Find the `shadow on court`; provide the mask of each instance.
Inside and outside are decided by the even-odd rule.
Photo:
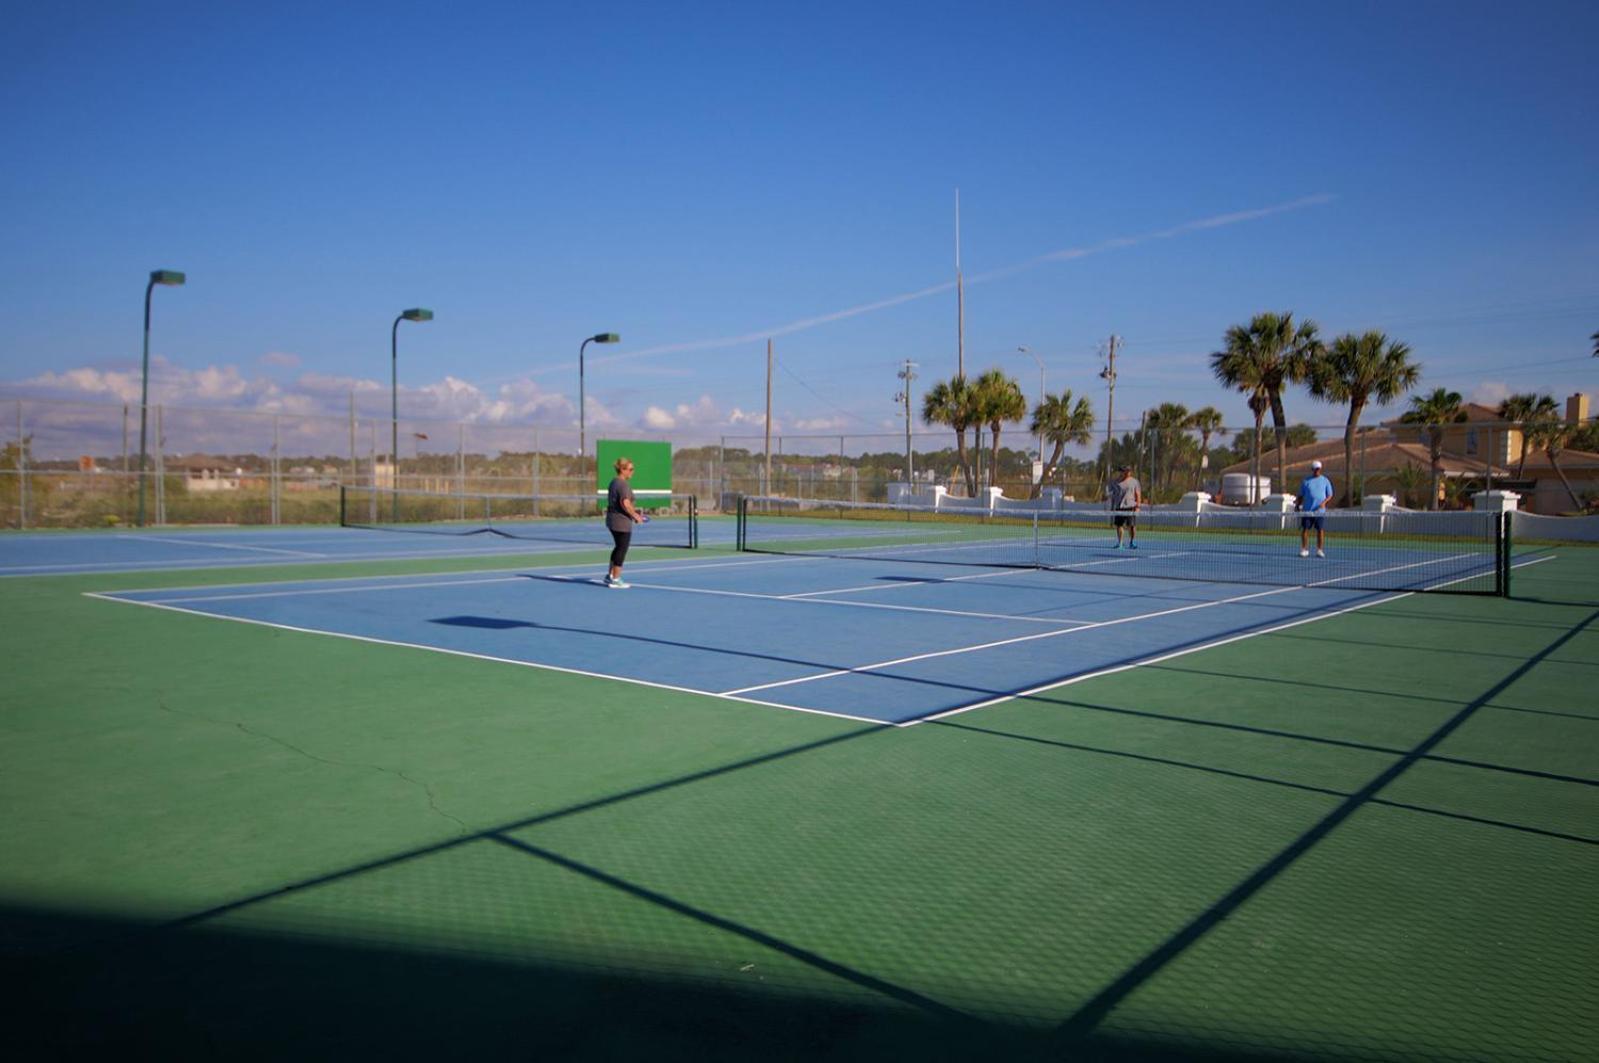
[[[27,957],[9,951],[0,960],[10,990],[7,1041],[15,1058],[308,1059],[361,1058],[648,1060],[971,1059],[986,1055],[1019,1060],[1060,1058],[1044,1032],[896,1003],[830,1000],[762,988],[704,984],[540,961],[496,961],[461,952],[427,952],[207,929],[158,934],[131,922],[14,907],[0,909],[0,935],[6,940],[92,940],[99,944]],[[1201,1061],[1276,1057],[1239,1055],[1232,1046],[1158,1046],[1100,1035],[1081,1045],[1071,1059]]]
[[[0,973],[6,974],[14,1016],[7,1039],[28,1057],[85,1057],[135,1053],[162,1058],[387,1055],[399,1057],[630,1059],[965,1059],[984,1054],[1006,1059],[1195,1060],[1290,1058],[1296,1046],[1251,1055],[1233,1042],[1208,1044],[1199,1036],[1155,1044],[1104,1031],[1100,1023],[1119,1005],[1367,805],[1420,809],[1379,796],[1501,692],[1598,621],[1593,614],[1479,695],[1356,791],[1344,793],[1172,760],[1035,738],[951,721],[934,726],[1002,739],[1035,742],[1325,793],[1338,801],[1324,816],[1085,1001],[1061,1001],[1072,1014],[1054,1031],[971,1016],[952,1003],[837,962],[765,932],[513,836],[520,829],[892,731],[884,726],[861,728],[657,782],[247,897],[159,926],[21,907],[0,908]],[[485,842],[784,957],[855,991],[847,1000],[726,980],[693,982],[609,966],[557,963],[537,955],[497,960],[467,950],[433,952],[220,928],[216,917],[468,844]]]

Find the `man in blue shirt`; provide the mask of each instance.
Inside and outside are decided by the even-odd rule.
[[[1317,539],[1316,556],[1324,559],[1326,506],[1333,494],[1333,488],[1329,479],[1322,474],[1322,461],[1312,461],[1311,472],[1304,479],[1300,485],[1296,507],[1301,513],[1301,541],[1300,558],[1309,557],[1308,541],[1310,529],[1315,528]]]

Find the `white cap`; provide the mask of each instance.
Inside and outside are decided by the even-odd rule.
[[[1321,460],[1314,460],[1311,465],[1312,469],[1321,469],[1323,466]]]

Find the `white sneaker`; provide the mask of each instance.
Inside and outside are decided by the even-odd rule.
[[[1323,549],[1319,548],[1316,551],[1316,556],[1319,558],[1325,558],[1326,555]]]
[[[607,587],[613,589],[628,589],[630,585],[621,578],[614,578],[607,576],[605,582]]]
[[[1306,558],[1310,557],[1308,548],[1302,548],[1299,552],[1299,556],[1302,558]]]

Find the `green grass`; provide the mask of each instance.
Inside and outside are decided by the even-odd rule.
[[[505,567],[507,558],[0,581],[10,661],[0,724],[0,929],[20,1045],[42,1053],[147,1050],[167,1056],[560,1055],[597,1058],[1046,1057],[1585,1059],[1598,1035],[1599,876],[1598,551],[1569,550],[1517,573],[1515,599],[1415,596],[909,729],[879,727],[574,676],[120,605],[82,596],[92,590]],[[536,559],[549,565],[604,556],[590,551]]]

